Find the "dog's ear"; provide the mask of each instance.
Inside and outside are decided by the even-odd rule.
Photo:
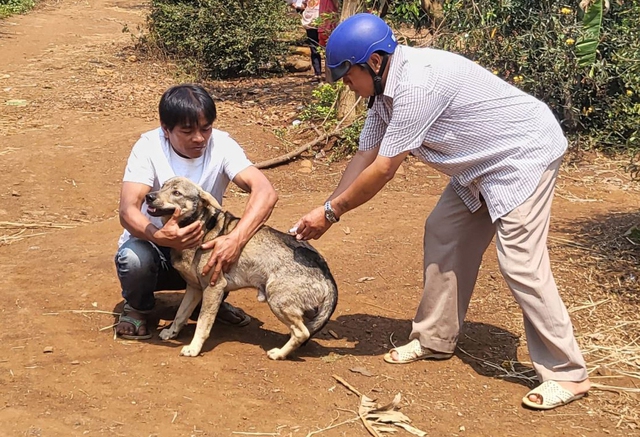
[[[217,210],[222,210],[221,206],[218,202],[210,193],[200,189],[200,196],[203,201],[211,206]]]

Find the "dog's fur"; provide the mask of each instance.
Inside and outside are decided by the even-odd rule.
[[[185,356],[197,356],[209,334],[225,292],[251,287],[258,289],[258,299],[267,301],[272,311],[291,331],[291,337],[283,347],[269,350],[267,354],[272,360],[285,359],[287,355],[304,343],[325,325],[334,311],[337,303],[337,286],[324,259],[312,246],[289,235],[263,225],[245,246],[237,262],[230,267],[229,271],[220,275],[214,286],[210,285],[212,270],[205,277],[201,274],[210,257],[210,251],[205,251],[200,248],[171,252],[172,264],[187,282],[186,292],[171,326],[161,331],[160,336],[164,341],[176,337],[200,301],[202,305],[193,341],[180,352]],[[176,207],[180,207],[179,226],[183,227],[200,220],[205,231],[204,242],[229,233],[235,228],[240,219],[225,211],[213,197],[186,178],[176,177],[165,182],[159,191],[149,193],[145,198],[150,216],[160,216],[165,224],[175,211]]]

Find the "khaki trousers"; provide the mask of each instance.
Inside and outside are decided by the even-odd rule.
[[[547,243],[552,198],[561,158],[551,164],[544,173],[536,191],[518,207],[492,224],[486,205],[474,213],[470,212],[450,185],[445,190],[436,206],[426,221],[424,239],[424,292],[415,317],[410,339],[418,338],[423,346],[441,352],[453,352],[455,348],[476,281],[483,255],[495,234],[499,265],[503,276],[523,313],[528,348],[534,368],[540,380],[581,381],[588,377],[585,363],[574,336],[569,314],[559,295],[550,267]]]

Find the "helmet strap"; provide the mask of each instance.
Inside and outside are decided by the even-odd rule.
[[[363,64],[369,72],[373,79],[374,89],[374,96],[371,96],[368,103],[368,109],[372,108],[376,96],[381,95],[384,91],[382,83],[382,75],[384,74],[389,58],[388,54],[384,53],[382,56],[382,62],[380,67],[378,73],[374,72],[374,71],[368,63]]]

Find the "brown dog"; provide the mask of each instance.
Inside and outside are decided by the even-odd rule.
[[[273,312],[291,331],[291,337],[283,347],[269,350],[267,354],[272,360],[283,359],[321,329],[327,323],[337,305],[337,286],[324,259],[312,246],[291,236],[263,225],[245,246],[237,262],[225,273],[221,274],[214,285],[210,286],[211,272],[206,276],[201,275],[210,253],[199,248],[180,251],[172,250],[172,264],[187,282],[186,292],[171,326],[161,331],[160,337],[165,340],[175,338],[188,321],[189,317],[201,300],[202,305],[193,341],[180,352],[185,356],[197,356],[209,334],[225,292],[250,287],[258,289],[258,300],[266,300]],[[179,226],[185,226],[196,221],[201,221],[205,230],[204,242],[229,233],[237,224],[240,219],[225,211],[211,195],[186,178],[176,177],[165,182],[159,191],[149,193],[146,197],[149,215],[161,217],[165,223],[179,206],[180,210]]]

